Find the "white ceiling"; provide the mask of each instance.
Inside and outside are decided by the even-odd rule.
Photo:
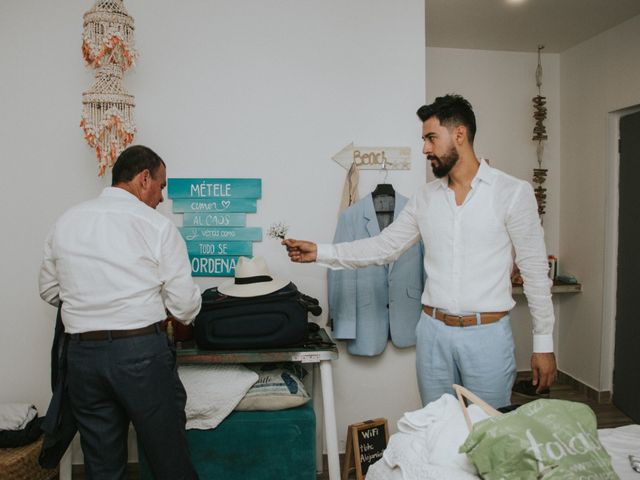
[[[528,51],[537,51],[538,43],[545,46],[544,53],[559,53],[623,22],[628,19],[640,14],[640,0],[426,0],[426,42],[428,47],[438,47],[491,50]]]

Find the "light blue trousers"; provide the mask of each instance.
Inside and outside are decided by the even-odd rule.
[[[495,323],[466,327],[452,327],[423,313],[417,326],[416,365],[419,388],[423,405],[438,399],[445,393],[455,394],[451,385],[455,383],[464,386],[495,408],[510,405],[511,390],[516,376],[515,349],[511,330],[509,314]]]

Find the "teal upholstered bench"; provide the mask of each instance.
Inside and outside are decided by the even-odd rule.
[[[275,411],[249,411],[245,412],[233,411],[217,428],[210,430],[187,430],[187,438],[192,460],[201,480],[314,480],[316,476],[315,416],[311,401],[303,406],[291,409]],[[140,480],[153,480],[140,446],[139,446],[140,468]]]

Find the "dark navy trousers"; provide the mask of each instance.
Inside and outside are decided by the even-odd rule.
[[[169,343],[165,332],[160,331],[148,335],[97,341],[81,341],[72,337],[68,346],[67,380],[70,400],[80,433],[85,462],[86,478],[90,480],[126,480],[128,427],[132,422],[156,480],[190,480],[199,478],[189,458],[185,429],[186,418],[185,413],[186,393],[177,373],[175,352]]]

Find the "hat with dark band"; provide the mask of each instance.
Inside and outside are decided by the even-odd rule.
[[[235,279],[225,282],[218,287],[218,291],[225,295],[239,297],[251,297],[269,294],[278,290],[290,283],[289,280],[284,279],[271,275],[263,257],[258,256],[253,258],[244,257],[240,257],[235,268]]]

